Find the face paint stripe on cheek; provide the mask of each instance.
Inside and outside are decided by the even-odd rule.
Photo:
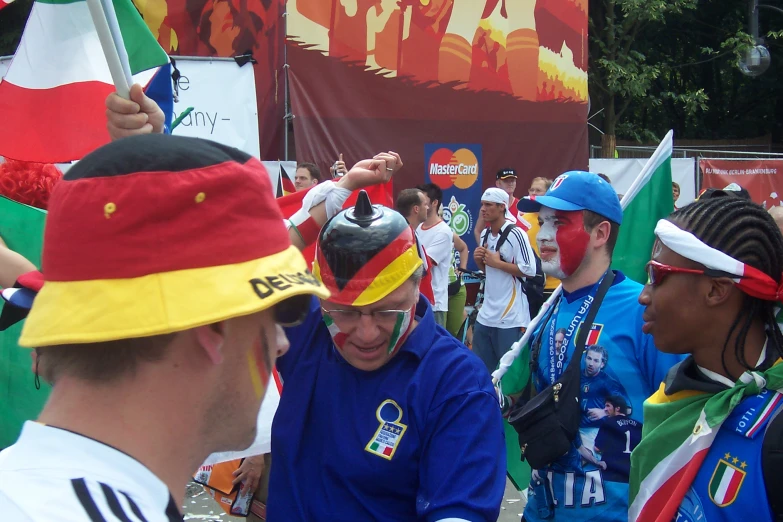
[[[590,235],[584,230],[583,211],[578,211],[566,212],[556,211],[554,216],[559,217],[567,218],[565,223],[557,227],[556,240],[560,254],[560,263],[562,271],[568,276],[572,275],[578,268],[584,259],[589,241]]]

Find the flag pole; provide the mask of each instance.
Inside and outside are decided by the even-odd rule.
[[[493,385],[497,385],[524,347],[543,318],[562,292],[562,284],[555,289],[550,297],[542,306],[536,317],[532,319],[521,339],[514,343],[502,357],[498,367],[492,374]],[[655,165],[657,165],[661,156],[671,149],[674,131],[670,130],[663,139],[637,176],[629,189],[621,200],[621,207],[624,211],[649,180]]]
[[[129,91],[132,80],[127,56],[114,9],[111,0],[105,4],[100,0],[86,0],[103,51],[118,95],[129,100]],[[114,30],[110,25],[110,18],[113,22]],[[105,10],[110,12],[108,16]]]

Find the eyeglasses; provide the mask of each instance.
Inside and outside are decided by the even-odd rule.
[[[703,275],[710,277],[737,277],[720,271],[707,269],[703,270],[697,269],[690,269],[668,265],[655,261],[649,261],[646,267],[649,282],[653,287],[661,284],[667,275],[677,273]]]
[[[401,314],[406,314],[409,310],[399,310],[393,309],[381,310],[377,310],[370,312],[365,312],[353,309],[328,309],[321,307],[323,313],[329,316],[338,324],[349,326],[357,324],[363,315],[369,316],[377,323],[390,325],[396,323]]]

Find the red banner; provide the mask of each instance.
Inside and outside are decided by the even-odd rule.
[[[723,160],[701,159],[698,164],[703,177],[702,188],[718,188],[722,189],[733,183],[747,190],[754,202],[761,204],[766,208],[781,205],[783,201],[783,160],[760,159],[748,160]]]
[[[425,146],[429,144],[470,144],[480,149],[483,187],[494,185],[497,169],[515,167],[520,175],[516,196],[524,194],[534,176],[553,177],[571,168],[587,168],[587,0],[299,0],[287,4],[288,55],[291,100],[298,161],[313,161],[325,170],[342,152],[348,165],[380,151],[393,150],[401,154],[406,166],[395,179],[395,191],[425,182]]]

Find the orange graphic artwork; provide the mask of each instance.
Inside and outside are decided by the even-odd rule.
[[[408,77],[420,83],[434,82],[451,85],[454,89],[483,90],[505,92],[521,100],[587,102],[587,0],[289,0],[287,4],[288,18],[288,36],[295,41],[337,59],[364,64],[368,70],[390,77]]]

